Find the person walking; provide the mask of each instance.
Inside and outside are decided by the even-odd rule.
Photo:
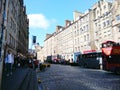
[[[8,76],[12,75],[12,69],[14,62],[14,56],[10,50],[8,50],[8,54],[5,59],[6,72],[6,76]]]

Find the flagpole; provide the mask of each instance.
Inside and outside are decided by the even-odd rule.
[[[33,41],[33,36],[32,34],[32,40],[31,45],[31,49],[32,51]]]

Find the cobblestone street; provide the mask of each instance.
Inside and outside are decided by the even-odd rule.
[[[119,90],[120,88],[120,75],[116,75],[112,73],[101,70],[93,69],[88,69],[77,67],[65,65],[58,65],[52,64],[51,67],[46,69],[45,71],[41,72],[38,73],[38,77],[42,78],[41,79],[41,84],[39,84],[39,86],[46,90],[46,89],[49,90]]]

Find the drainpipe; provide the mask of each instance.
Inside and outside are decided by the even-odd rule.
[[[5,12],[6,8],[6,0],[2,0],[3,2],[3,6],[1,7],[3,7],[2,11],[3,9],[2,16],[2,22],[1,29],[0,42],[0,90],[1,90],[2,81],[2,77],[3,65],[3,61],[4,57],[3,59],[4,53],[4,40],[5,42],[4,38],[5,40],[4,31],[5,28],[4,23],[6,16]]]

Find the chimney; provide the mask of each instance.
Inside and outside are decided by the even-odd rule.
[[[46,34],[46,39],[47,39],[53,34]]]
[[[66,20],[65,23],[65,27],[69,26],[71,23],[71,21],[70,20]]]
[[[59,32],[61,28],[62,30],[63,27],[58,25],[57,27],[56,25],[56,32]]]

